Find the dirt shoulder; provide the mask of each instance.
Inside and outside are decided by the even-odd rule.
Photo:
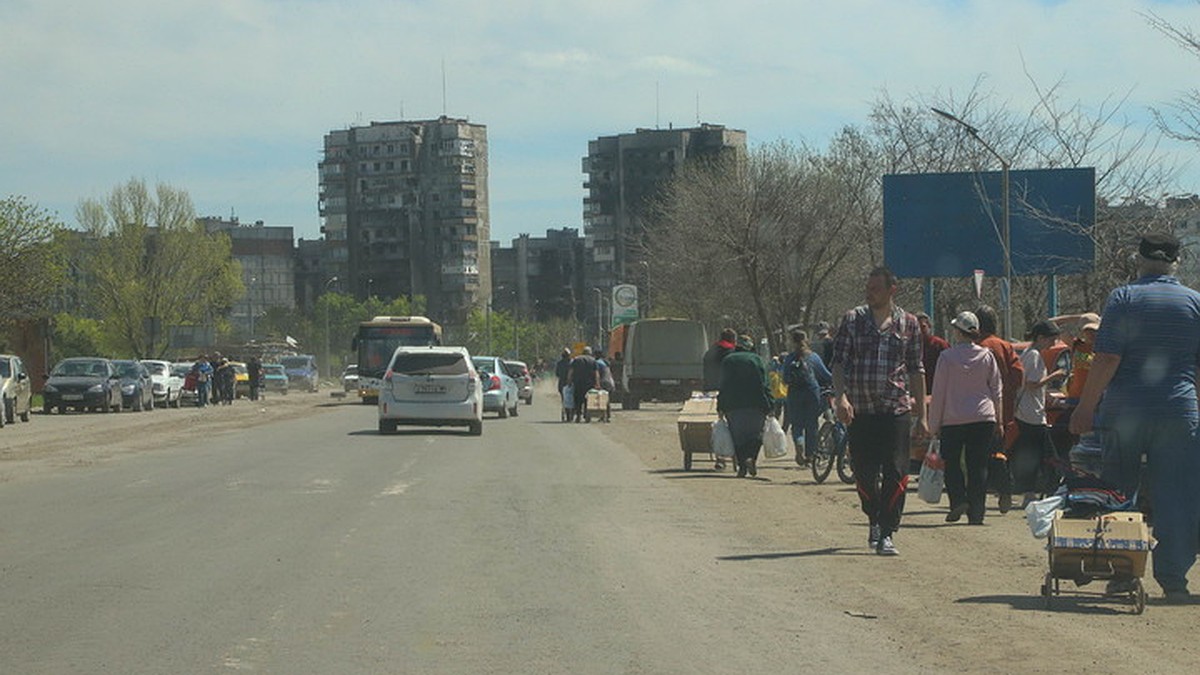
[[[141,412],[44,414],[39,410],[33,413],[29,423],[17,421],[0,429],[0,483],[66,467],[92,466],[124,455],[164,448],[201,433],[209,435],[234,432],[248,427],[318,414],[340,405],[358,405],[356,398],[333,398],[328,389],[315,393],[273,394],[257,402],[241,399],[227,406],[164,408]]]
[[[911,485],[902,528],[895,540],[901,556],[887,559],[868,552],[866,518],[860,511],[856,491],[833,476],[820,486],[790,458],[759,462],[759,479],[737,479],[729,469],[716,473],[706,455],[696,455],[692,471],[684,471],[676,424],[678,405],[646,404],[641,411],[615,411],[612,424],[600,425],[604,434],[638,454],[648,471],[687,490],[732,521],[760,548],[762,558],[783,559],[795,568],[796,591],[826,603],[831,613],[862,616],[863,639],[887,640],[908,664],[922,663],[931,671],[980,672],[1086,670],[1092,672],[1187,672],[1200,667],[1200,649],[1193,638],[1200,605],[1172,606],[1161,604],[1161,591],[1148,572],[1145,581],[1152,597],[1144,614],[1136,617],[1128,600],[1070,595],[1055,597],[1048,611],[1038,591],[1048,564],[1043,541],[1032,538],[1019,509],[1000,515],[992,498],[984,527],[945,523],[946,502],[932,507],[918,499]],[[1079,590],[1102,591],[1099,580]],[[1193,569],[1192,588],[1200,588],[1198,573]],[[1073,583],[1063,581],[1063,589],[1076,589]]]

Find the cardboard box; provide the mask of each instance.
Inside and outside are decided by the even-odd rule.
[[[682,451],[686,453],[711,453],[711,434],[712,424],[716,422],[718,418],[715,398],[693,398],[685,402],[677,420],[678,429]]]
[[[586,397],[586,406],[588,411],[595,412],[599,412],[603,413],[607,410],[609,403],[609,391],[592,389],[587,392]]]
[[[1140,513],[1112,513],[1086,519],[1062,518],[1060,513],[1051,526],[1049,537],[1051,572],[1056,578],[1064,578],[1125,576],[1141,578],[1144,574],[1151,543],[1148,529]]]

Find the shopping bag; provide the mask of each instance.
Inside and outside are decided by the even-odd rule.
[[[777,418],[768,414],[765,421],[763,432],[763,448],[764,456],[769,459],[778,459],[792,454],[793,450],[789,436],[782,428]]]
[[[574,409],[574,388],[572,384],[566,384],[562,390],[562,407],[565,409]]]
[[[1044,499],[1030,502],[1025,508],[1026,519],[1031,532],[1035,538],[1042,539],[1047,537],[1056,514],[1064,505],[1065,499],[1062,495],[1053,495]]]
[[[713,454],[721,457],[732,458],[735,454],[734,441],[730,430],[727,423],[724,419],[719,419],[712,425],[711,438],[711,446]]]
[[[940,445],[938,439],[933,439],[930,443],[922,464],[919,476],[918,496],[924,501],[930,504],[938,504],[941,500],[944,487],[944,462],[940,455]]]

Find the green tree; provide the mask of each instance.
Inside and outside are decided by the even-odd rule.
[[[105,333],[139,359],[163,355],[170,349],[168,326],[179,324],[209,323],[228,311],[235,299],[243,293],[239,266],[232,258],[230,241],[226,235],[209,235],[197,221],[190,197],[185,191],[160,183],[152,194],[143,181],[133,179],[117,188],[103,201],[87,199],[80,202],[76,217],[85,230],[88,253],[79,258],[89,303],[105,320]]]
[[[51,347],[50,362],[55,363],[63,359],[74,356],[90,356],[108,353],[104,346],[102,322],[96,319],[75,316],[66,312],[54,315],[54,339]]]
[[[7,321],[48,316],[54,299],[59,295],[66,281],[64,258],[55,236],[63,227],[56,217],[29,203],[23,197],[9,197],[0,201],[0,290],[0,320]]]

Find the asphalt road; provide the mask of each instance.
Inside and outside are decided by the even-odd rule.
[[[379,436],[373,407],[344,404],[240,430],[200,425],[191,411],[158,411],[141,416],[94,416],[109,425],[151,420],[193,430],[169,444],[82,467],[59,466],[0,483],[0,670],[11,673],[530,673],[686,673],[848,671],[889,661],[886,645],[848,638],[863,619],[843,616],[815,619],[791,567],[771,564],[761,542],[722,516],[722,505],[699,500],[679,482],[666,480],[594,425],[561,424],[554,403],[546,396],[507,421],[487,417],[481,439],[452,430],[403,430],[395,436]],[[71,420],[35,418],[30,433]],[[920,670],[913,665],[893,664],[891,671]]]

